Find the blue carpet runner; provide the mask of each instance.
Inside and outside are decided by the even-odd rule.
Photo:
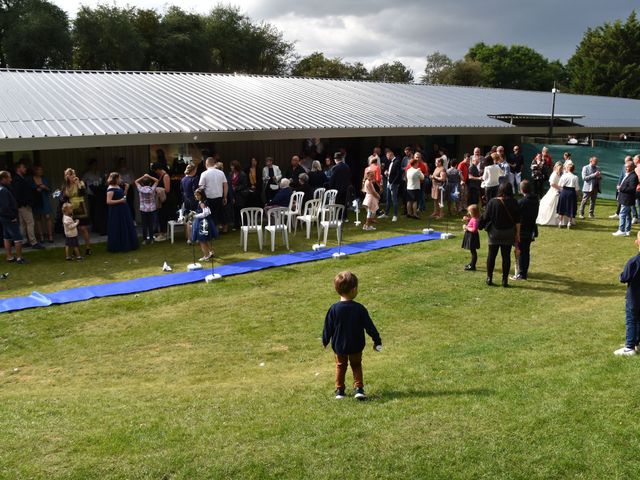
[[[175,273],[169,273],[119,282],[80,287],[44,294],[35,291],[29,296],[11,298],[0,300],[0,312],[7,312],[39,307],[45,307],[56,304],[63,304],[110,296],[138,293],[161,288],[203,281],[206,276],[211,273],[210,267],[199,271]],[[338,252],[338,247],[321,249],[317,251],[306,251],[276,255],[253,259],[225,265],[215,266],[215,272],[223,277],[248,273],[271,268],[331,258],[333,253]],[[350,255],[403,245],[440,239],[440,232],[435,232],[431,234],[414,234],[348,244],[343,245],[339,250]]]

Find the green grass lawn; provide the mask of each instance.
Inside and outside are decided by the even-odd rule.
[[[611,202],[598,205],[599,219],[581,222],[574,230],[544,228],[532,248],[531,278],[508,289],[484,286],[485,234],[481,234],[480,271],[463,272],[468,253],[460,249],[460,236],[363,254],[340,260],[325,260],[232,277],[214,285],[200,283],[139,294],[0,315],[0,478],[141,478],[164,479],[219,478],[634,478],[638,470],[638,359],[613,357],[612,353],[624,340],[624,288],[616,279],[626,260],[636,252],[632,239],[611,237],[615,221],[603,218],[613,210]],[[155,245],[128,255],[109,255],[99,246],[92,258],[81,264],[65,264],[60,250],[30,254],[30,265],[5,267],[11,276],[2,284],[4,297],[158,273],[165,258],[181,271],[191,258],[183,243]],[[322,349],[320,338],[326,308],[338,298],[332,290],[333,275],[343,269],[351,269],[361,278],[358,300],[367,306],[382,336],[384,351],[375,354],[369,342],[363,359],[367,402],[333,399],[334,363],[331,352]],[[347,241],[416,231],[417,224],[404,219],[397,227],[385,222],[377,232],[347,231]],[[217,241],[217,253],[227,262],[258,255],[238,253],[236,234]],[[292,246],[297,250],[310,248],[299,233]]]

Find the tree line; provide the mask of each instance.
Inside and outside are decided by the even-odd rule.
[[[94,8],[82,6],[72,21],[62,9],[46,0],[0,0],[0,67],[29,68],[205,72],[283,75],[411,83],[415,81],[413,71],[399,61],[384,63],[369,70],[360,62],[349,63],[338,57],[328,58],[321,51],[302,57],[296,55],[294,43],[286,41],[278,29],[266,22],[255,23],[236,7],[218,5],[207,14],[190,13],[171,5],[162,14],[152,9],[100,5]],[[426,67],[419,81],[423,83],[549,91],[554,81],[562,91],[585,94],[640,98],[640,25],[634,10],[625,21],[608,22],[586,31],[574,54],[566,64],[548,59],[528,46],[477,43],[470,48],[463,58],[455,61],[445,54],[436,51],[426,56]]]

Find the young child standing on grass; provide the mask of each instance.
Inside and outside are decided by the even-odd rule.
[[[373,220],[374,220],[379,207],[379,202],[380,196],[375,187],[375,171],[369,170],[366,174],[363,190],[365,194],[363,204],[367,209],[367,215],[363,230],[373,230],[377,229],[372,225]]]
[[[191,239],[193,242],[198,241],[204,256],[198,260],[204,262],[208,261],[213,257],[214,253],[209,244],[210,240],[218,237],[218,231],[212,219],[211,211],[206,203],[205,189],[203,187],[197,189],[194,194],[195,197],[198,202],[198,207],[194,219],[192,230],[192,235]]]
[[[380,351],[382,345],[380,336],[365,307],[354,300],[358,292],[358,278],[351,272],[345,271],[337,274],[334,280],[334,288],[340,296],[340,301],[332,305],[326,315],[322,340],[325,349],[330,341],[335,354],[336,368],[336,399],[342,399],[345,395],[345,378],[348,365],[350,363],[354,379],[355,399],[365,400],[362,365],[362,352],[365,346],[365,331],[373,339],[375,351]]]
[[[627,261],[622,273],[620,275],[620,283],[627,283],[625,311],[626,309],[626,335],[625,346],[619,349],[614,351],[614,355],[625,356],[637,355],[637,348],[640,342],[640,252]],[[634,242],[640,251],[640,232],[639,231]]]
[[[470,250],[471,256],[471,260],[469,264],[465,265],[464,269],[468,271],[476,271],[477,255],[477,251],[480,247],[480,242],[478,230],[478,220],[480,215],[478,206],[475,203],[467,207],[468,214],[463,217],[464,224],[463,228],[465,233],[463,238],[462,247],[464,249]]]
[[[64,203],[62,207],[62,212],[63,214],[62,221],[64,229],[65,239],[65,260],[70,261],[73,259],[71,255],[72,252],[78,262],[84,258],[80,256],[78,236],[78,226],[80,222],[78,219],[74,220],[72,216],[73,214],[73,205],[70,203]]]
[[[143,176],[135,180],[136,187],[139,193],[140,211],[142,222],[142,232],[145,245],[153,244],[153,233],[157,223],[157,196],[156,191],[159,181],[159,179],[145,173]]]

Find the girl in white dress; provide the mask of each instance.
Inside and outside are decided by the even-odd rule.
[[[559,182],[563,170],[563,166],[561,162],[557,162],[549,179],[550,187],[549,189],[540,202],[538,215],[536,221],[537,225],[549,225],[554,226],[558,225],[557,205],[560,192]]]

